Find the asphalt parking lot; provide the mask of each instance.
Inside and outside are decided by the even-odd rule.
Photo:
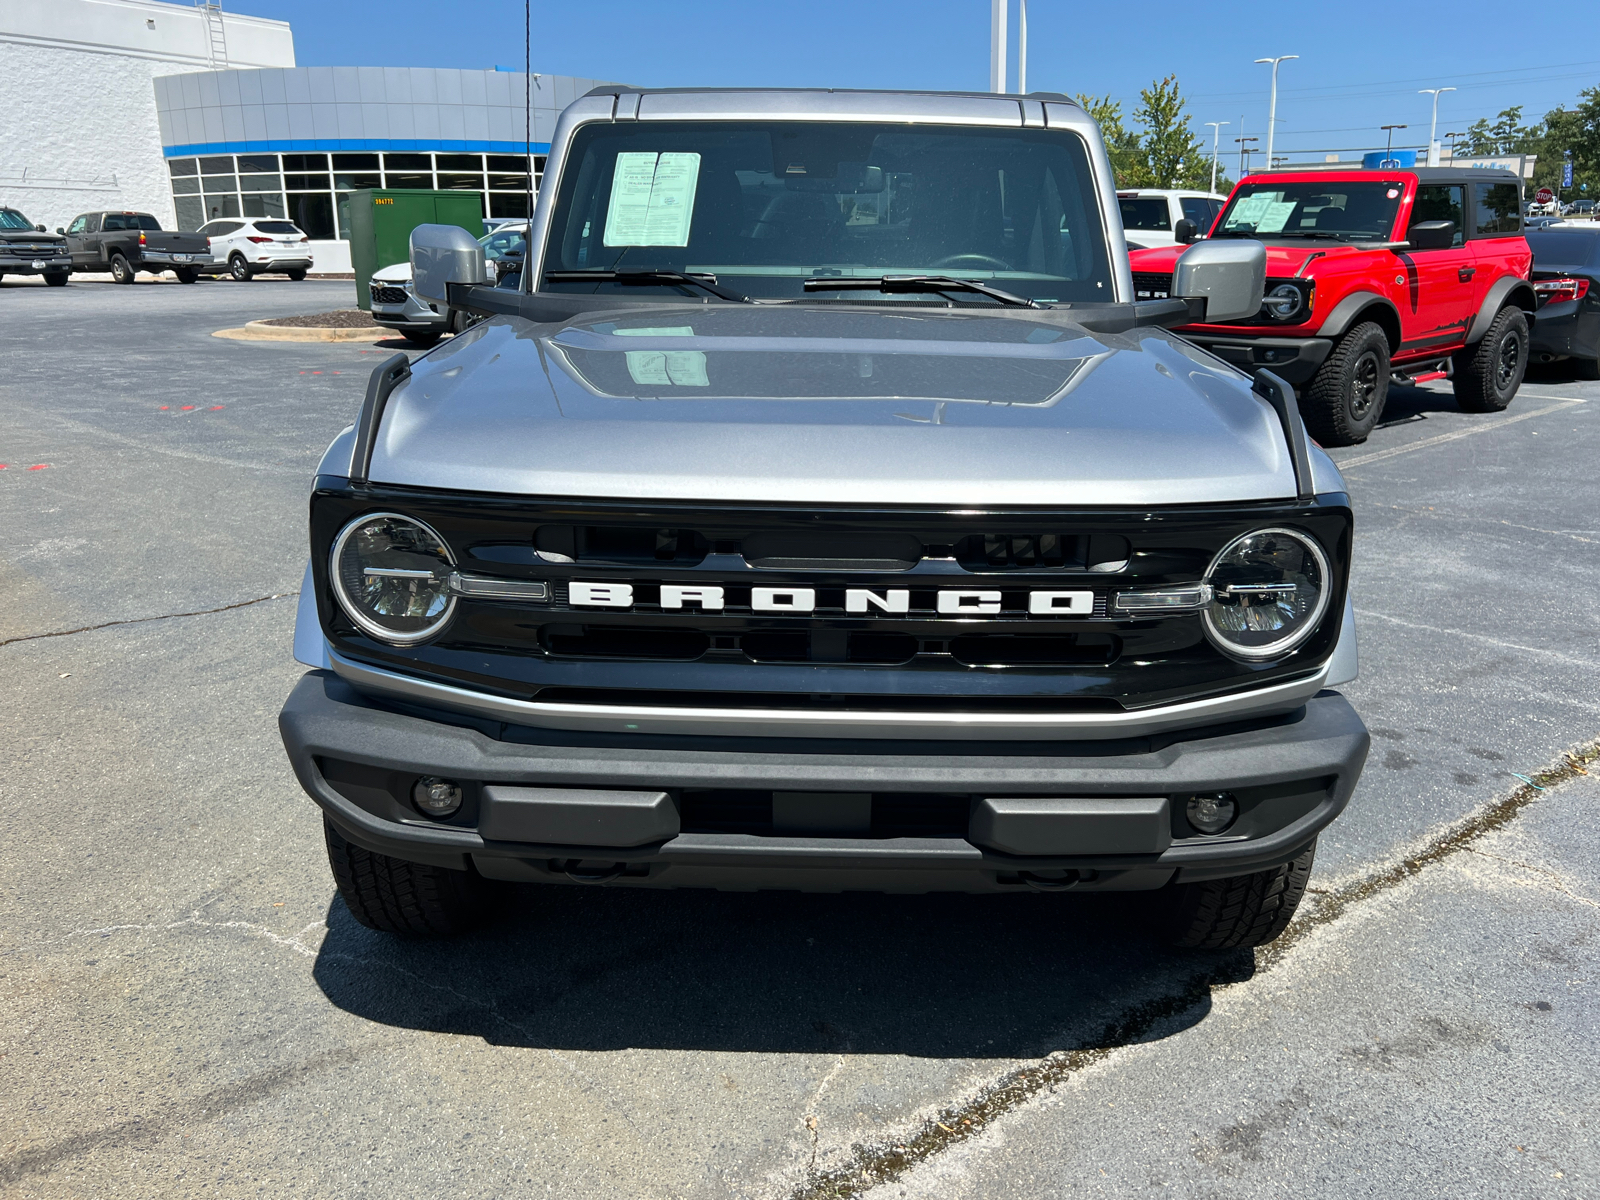
[[[325,445],[358,409],[367,373],[390,347],[224,341],[209,333],[256,318],[349,306],[350,281],[43,286],[0,284],[0,753],[0,1120],[0,1194],[22,1196],[673,1197],[1277,1195],[1590,1196],[1600,1193],[1594,1041],[1600,1032],[1600,502],[1600,385],[1542,376],[1503,415],[1462,415],[1443,388],[1394,392],[1384,424],[1366,445],[1339,451],[1358,515],[1356,594],[1364,675],[1348,692],[1374,732],[1373,754],[1349,812],[1323,836],[1310,902],[1286,939],[1258,953],[1176,954],[1144,938],[1133,906],[1112,896],[904,897],[528,890],[526,911],[457,943],[400,942],[358,927],[334,896],[317,812],[288,771],[274,718],[301,669],[289,653],[310,475]]]

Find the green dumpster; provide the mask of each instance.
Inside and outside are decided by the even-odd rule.
[[[375,271],[410,258],[410,232],[420,224],[455,224],[478,238],[483,234],[483,198],[481,192],[415,189],[366,189],[350,193],[348,210],[352,261],[358,306],[364,310],[370,310],[369,280]]]

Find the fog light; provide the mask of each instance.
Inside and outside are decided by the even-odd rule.
[[[1222,793],[1202,794],[1191,797],[1187,805],[1187,818],[1190,825],[1200,833],[1213,835],[1222,833],[1232,824],[1238,813],[1238,804],[1232,793]]]
[[[463,798],[462,788],[454,781],[432,776],[420,778],[413,787],[412,796],[415,807],[425,815],[436,818],[446,818],[457,812],[461,806]]]

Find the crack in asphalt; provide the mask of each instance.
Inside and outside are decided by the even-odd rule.
[[[1302,911],[1278,939],[1254,951],[1254,970],[1241,970],[1235,958],[1203,965],[1165,993],[1129,1007],[1104,1025],[1097,1036],[1078,1048],[1053,1052],[1042,1060],[1010,1070],[987,1084],[966,1101],[941,1108],[912,1132],[877,1144],[855,1144],[844,1161],[819,1172],[812,1165],[789,1195],[789,1200],[841,1200],[859,1195],[874,1186],[899,1179],[904,1173],[980,1133],[1028,1101],[1106,1059],[1123,1046],[1145,1038],[1222,989],[1249,980],[1281,963],[1297,944],[1313,932],[1342,918],[1352,907],[1399,886],[1437,862],[1472,848],[1474,842],[1506,826],[1554,786],[1590,773],[1586,768],[1600,760],[1600,737],[1562,755],[1512,792],[1452,826],[1418,849],[1386,867],[1342,885],[1316,893],[1311,911]]]
[[[103,622],[73,629],[25,635],[0,640],[0,647],[21,642],[66,636],[115,627],[220,613],[251,606],[283,598],[296,597],[301,593],[297,590],[292,592],[278,593],[224,605],[214,608]]]

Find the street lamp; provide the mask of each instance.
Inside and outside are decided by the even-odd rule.
[[[1432,116],[1428,146],[1427,161],[1427,166],[1437,166],[1435,144],[1439,95],[1443,93],[1458,90],[1453,87],[1430,89],[1419,89],[1418,94],[1429,94],[1433,95]]]
[[[1455,131],[1453,132],[1447,132],[1444,136],[1451,141],[1451,151],[1452,165],[1454,165],[1454,160],[1456,156],[1455,138],[1467,136],[1464,131]]]
[[[1383,126],[1380,128],[1388,133],[1388,141],[1386,147],[1384,162],[1380,165],[1380,169],[1390,169],[1392,160],[1392,131],[1396,129],[1405,129],[1409,127],[1405,124],[1392,124]]]
[[[1258,64],[1270,63],[1272,67],[1272,75],[1269,112],[1269,126],[1266,149],[1271,162],[1274,135],[1275,129],[1275,117],[1277,90],[1278,69],[1281,62],[1298,58],[1295,54],[1271,58],[1261,58],[1253,61]]]
[[[1234,140],[1241,145],[1240,154],[1240,169],[1241,179],[1246,173],[1246,155],[1255,151],[1245,143],[1254,143],[1260,140],[1256,137],[1241,137]]]
[[[1219,147],[1220,127],[1229,124],[1229,122],[1205,122],[1204,124],[1214,128],[1213,160],[1210,185],[1210,192],[1215,194],[1215,181],[1217,176]]]

